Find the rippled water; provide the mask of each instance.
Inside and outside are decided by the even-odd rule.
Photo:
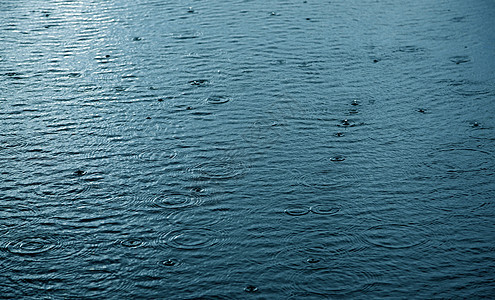
[[[249,0],[222,1],[94,0],[0,0],[0,267],[0,298],[31,299],[120,299],[125,298],[200,299],[439,298],[490,298],[495,294],[495,179],[495,82],[495,3],[491,1],[334,1],[304,0],[271,1]]]

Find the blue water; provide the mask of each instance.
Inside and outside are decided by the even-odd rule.
[[[0,269],[0,299],[180,299],[491,298],[495,293],[495,103],[495,1],[397,1],[241,0],[227,1],[91,0],[0,0]]]

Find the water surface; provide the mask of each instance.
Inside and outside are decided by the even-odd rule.
[[[494,226],[495,82],[495,4],[491,1],[298,1],[170,1],[136,0],[80,1],[0,0],[0,267],[0,297],[20,299],[154,299],[483,298],[495,295],[495,230]]]

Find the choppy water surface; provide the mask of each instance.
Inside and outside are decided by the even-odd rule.
[[[0,0],[0,268],[0,298],[107,299],[135,298],[190,299],[445,298],[493,297],[495,293],[494,161],[495,149],[495,2],[487,0],[473,1],[274,1],[248,0],[226,1],[80,0]]]

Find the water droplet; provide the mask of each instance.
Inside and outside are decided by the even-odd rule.
[[[174,266],[178,263],[176,261],[172,259],[169,259],[164,261],[161,263],[165,266]]]
[[[348,119],[345,119],[341,121],[341,124],[344,126],[350,126],[351,124]]]
[[[198,80],[193,80],[189,81],[189,84],[195,86],[203,86],[207,84],[208,84],[209,80],[205,79],[196,79]]]
[[[245,287],[244,290],[244,291],[249,293],[253,293],[258,291],[258,288],[257,287],[252,285],[249,285]]]
[[[78,176],[82,176],[86,174],[86,172],[82,170],[78,170],[73,173]]]

